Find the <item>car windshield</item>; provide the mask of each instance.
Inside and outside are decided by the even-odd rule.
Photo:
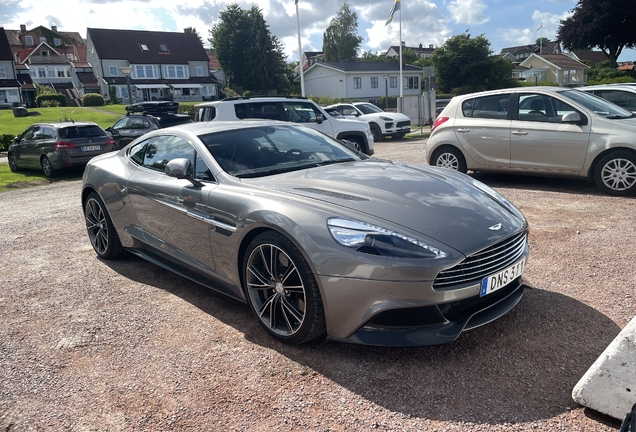
[[[100,127],[96,125],[89,125],[85,126],[72,126],[59,129],[59,135],[61,139],[66,139],[81,138],[92,137],[107,136],[107,133]]]
[[[259,126],[202,135],[198,136],[224,171],[231,175],[244,178],[265,176],[337,163],[360,160],[364,158],[341,143],[321,133],[308,128],[289,125]]]
[[[376,106],[372,104],[368,103],[361,103],[363,104],[358,104],[354,105],[364,114],[381,113],[385,112],[383,110]]]
[[[609,119],[621,119],[633,117],[635,116],[631,112],[624,109],[597,96],[582,91],[574,90],[568,90],[566,91],[560,92],[560,94],[578,103],[595,112],[596,114],[601,115]]]

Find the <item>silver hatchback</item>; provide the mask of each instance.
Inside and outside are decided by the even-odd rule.
[[[427,146],[427,159],[430,164],[462,171],[495,171],[512,173],[586,178],[595,182],[601,190],[610,195],[634,195],[636,191],[636,117],[632,113],[593,95],[577,90],[554,87],[525,87],[477,93],[455,97],[435,120]]]

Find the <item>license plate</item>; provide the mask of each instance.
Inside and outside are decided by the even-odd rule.
[[[101,149],[101,146],[99,145],[95,145],[91,146],[83,146],[81,147],[81,151],[96,151]]]
[[[487,277],[482,280],[481,287],[480,296],[485,296],[505,286],[523,273],[525,266],[525,258],[524,258],[511,266],[493,275]]]

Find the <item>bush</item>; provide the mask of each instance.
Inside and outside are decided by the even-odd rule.
[[[82,104],[84,107],[93,106],[104,106],[105,104],[104,98],[101,94],[93,93],[86,93],[82,98]]]
[[[109,86],[109,91],[110,103],[112,104],[116,104],[117,102],[117,91],[116,87],[112,86],[110,88]]]
[[[60,102],[56,100],[44,100],[39,103],[39,106],[44,108],[53,107],[60,107]]]
[[[3,134],[1,135],[0,136],[0,150],[7,150],[15,138],[15,135],[11,134]]]
[[[195,106],[190,104],[186,105],[180,104],[177,112],[183,114],[187,114],[192,118],[194,119],[195,113],[196,113]]]
[[[326,106],[341,102],[351,102],[347,99],[343,98],[335,98],[330,95],[321,97],[317,97],[309,94],[308,99],[312,100],[316,103],[321,106]]]
[[[59,94],[43,94],[36,97],[36,102],[38,107],[57,106],[67,106],[67,100],[66,96]],[[59,103],[56,105],[43,105],[43,102],[47,101],[54,101]]]

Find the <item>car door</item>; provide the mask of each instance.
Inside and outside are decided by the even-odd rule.
[[[539,93],[519,93],[515,118],[512,122],[511,129],[511,168],[538,171],[577,172],[582,170],[586,159],[590,136],[590,124],[582,125],[561,122],[563,115],[572,112],[577,112],[584,119],[588,119],[584,114],[570,105],[552,96]]]
[[[116,148],[118,149],[122,148],[121,142],[122,136],[122,131],[127,130],[127,126],[129,121],[129,117],[124,117],[119,120],[111,127],[106,129],[107,132],[109,132],[115,141]]]
[[[462,112],[457,114],[454,125],[456,137],[471,159],[479,165],[490,168],[498,168],[505,169],[510,166],[510,129],[511,121],[508,112],[510,93],[503,93],[494,95],[472,98],[464,100],[458,109]],[[468,166],[470,169],[472,163],[468,162]]]
[[[12,152],[16,158],[19,167],[34,167],[35,149],[35,138],[40,130],[40,125],[33,125],[26,130],[25,130],[19,138],[17,144],[13,147]]]
[[[173,135],[161,135],[141,142],[133,147],[130,152],[130,157],[139,167],[128,180],[128,187],[131,203],[137,217],[145,242],[156,249],[195,268],[213,273],[215,266],[210,241],[210,231],[215,227],[208,222],[209,208],[209,193],[217,187],[210,171],[191,143],[184,138]],[[184,179],[176,179],[165,174],[165,167],[169,161],[177,158],[185,158],[191,161],[194,176],[198,177],[204,185],[199,187]]]

